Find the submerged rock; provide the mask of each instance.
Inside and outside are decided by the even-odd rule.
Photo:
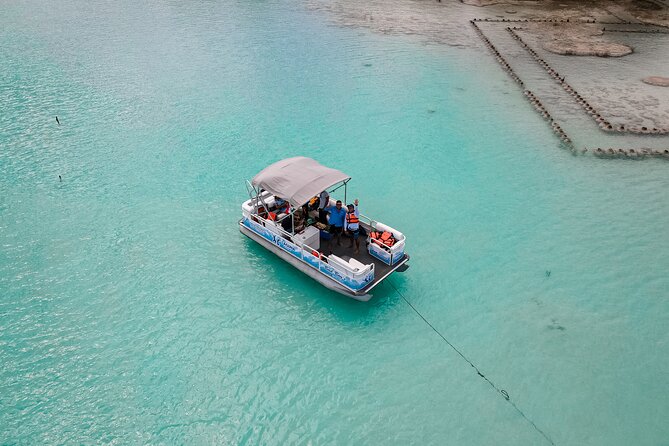
[[[650,76],[642,79],[644,83],[656,86],[669,87],[669,77],[654,76]]]
[[[543,43],[543,48],[554,53],[564,55],[592,56],[607,57],[619,57],[627,55],[633,52],[632,48],[626,45],[616,43],[598,42],[588,42],[569,40],[555,40]]]

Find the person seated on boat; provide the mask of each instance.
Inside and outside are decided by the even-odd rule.
[[[306,219],[305,217],[306,215],[302,209],[295,211],[294,218],[295,218],[294,223],[295,229],[295,233],[299,233],[303,231],[306,227]]]
[[[269,212],[268,219],[276,221],[281,220],[282,214],[286,214],[290,213],[290,207],[289,203],[285,200],[277,196],[274,196],[274,201],[275,206],[273,211]]]
[[[355,248],[354,253],[359,253],[359,236],[360,232],[359,217],[358,205],[359,203],[358,199],[354,199],[354,204],[348,204],[347,207],[348,211],[346,215],[344,228],[351,238],[351,242],[349,248],[353,248],[355,243]]]
[[[275,196],[275,200],[276,210],[277,214],[282,213],[289,213],[290,207],[289,203],[285,200],[279,197]]]
[[[330,247],[330,254],[332,254],[332,242],[336,239],[337,246],[341,246],[341,236],[343,232],[346,214],[346,210],[342,206],[341,200],[337,200],[335,206],[329,206],[324,209],[329,215],[330,232],[333,236],[329,243]]]
[[[283,218],[280,222],[282,227],[284,231],[296,234],[300,232],[304,231],[305,226],[304,214],[302,209],[297,209],[292,216],[288,215],[282,216]],[[296,229],[293,233],[293,226]]]
[[[316,196],[310,199],[306,206],[308,211],[316,210],[319,208],[320,202],[320,197]]]
[[[318,218],[320,222],[324,224],[328,224],[327,217],[327,212],[325,208],[329,207],[329,193],[325,190],[320,193],[319,198],[319,203],[318,208],[319,214]]]
[[[305,229],[305,222],[304,215],[302,209],[299,209],[294,212],[293,217],[289,216],[284,217],[281,221],[282,228],[287,232],[293,233],[297,234]],[[294,231],[292,230],[294,226]]]
[[[318,221],[319,212],[320,198],[316,196],[310,199],[303,207],[306,218],[310,218],[314,221]]]

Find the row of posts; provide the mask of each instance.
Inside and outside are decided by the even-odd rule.
[[[493,53],[498,61],[511,77],[516,82],[523,88],[524,94],[535,108],[551,125],[553,132],[559,137],[566,147],[570,149],[572,153],[576,153],[576,149],[571,140],[566,133],[552,117],[546,108],[530,90],[524,88],[524,82],[516,74],[513,69],[487,37],[483,33],[477,25],[475,20],[471,20],[471,24],[487,46]],[[585,148],[583,152],[588,151]]]
[[[598,113],[594,107],[572,87],[566,82],[564,77],[546,63],[534,50],[529,47],[515,31],[519,28],[505,28],[532,56],[583,108],[586,113],[592,116],[602,130],[630,133],[663,135],[669,133],[669,129],[662,129],[643,127],[626,127],[622,124],[615,127]],[[470,23],[488,48],[492,51],[496,59],[513,80],[524,89],[524,94],[539,113],[550,122],[554,132],[573,153],[577,152],[571,140],[566,133],[552,117],[538,98],[529,90],[524,88],[524,82],[520,78],[490,40],[485,36],[476,23],[481,21],[498,22],[545,21],[529,19],[520,20],[502,19],[472,19]],[[598,148],[591,150],[596,156],[610,158],[635,158],[656,157],[669,158],[669,149],[652,149],[648,148],[636,149],[612,148]],[[582,148],[581,153],[587,152],[588,148]],[[567,20],[555,20],[553,21],[569,22]]]

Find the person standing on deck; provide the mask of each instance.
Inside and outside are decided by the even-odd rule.
[[[318,207],[319,213],[319,221],[324,224],[328,224],[327,217],[326,219],[327,213],[325,208],[329,207],[329,193],[325,190],[320,193],[319,198],[319,203]]]
[[[354,253],[357,254],[359,253],[359,232],[360,234],[358,203],[359,204],[358,198],[354,200],[354,205],[350,204],[347,206],[348,210],[345,220],[344,229],[346,231],[350,234],[351,238],[351,243],[349,248],[352,248],[355,242],[355,248]]]
[[[341,246],[341,237],[344,227],[345,219],[347,211],[342,207],[342,201],[338,199],[335,206],[329,206],[324,209],[324,211],[330,214],[329,222],[330,226],[330,233],[332,234],[332,238],[329,243],[330,254],[332,254],[332,242],[336,237],[337,246]]]

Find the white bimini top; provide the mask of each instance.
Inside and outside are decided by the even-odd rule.
[[[252,183],[255,187],[263,189],[279,197],[286,199],[293,207],[299,207],[306,203],[313,197],[318,196],[321,192],[338,183],[347,181],[351,178],[341,171],[323,166],[313,159],[305,157],[294,157],[279,161],[265,168],[253,178]]]

